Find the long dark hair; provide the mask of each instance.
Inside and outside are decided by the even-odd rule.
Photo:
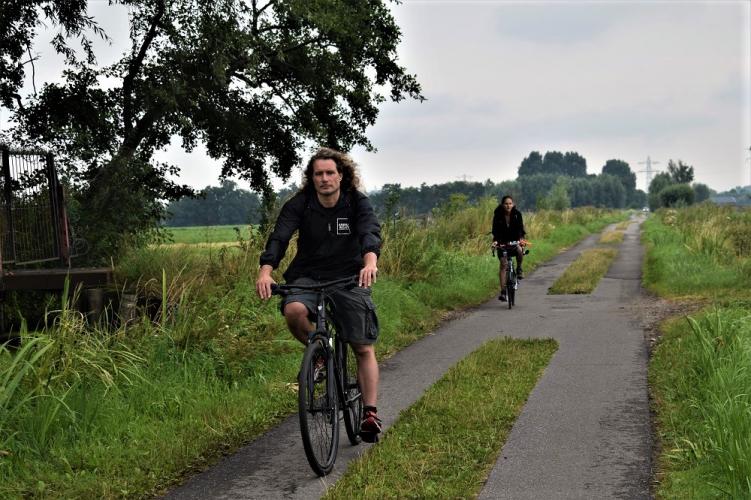
[[[344,192],[356,191],[360,186],[360,179],[357,173],[357,165],[351,157],[346,154],[333,149],[324,147],[319,149],[310,159],[304,172],[304,177],[301,191],[313,190],[313,167],[316,160],[332,160],[336,163],[337,171],[342,174],[341,189]]]

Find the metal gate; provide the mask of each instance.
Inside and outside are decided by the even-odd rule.
[[[63,191],[56,174],[52,155],[44,152],[11,150],[5,146],[0,146],[2,157],[2,176],[0,180],[0,191],[2,195],[2,207],[0,214],[0,265],[11,264],[19,265],[59,260],[70,266],[70,242],[69,231],[63,198]]]

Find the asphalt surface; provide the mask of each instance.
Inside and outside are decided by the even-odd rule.
[[[514,310],[494,299],[445,325],[382,363],[378,408],[386,428],[393,424],[400,411],[409,407],[454,364],[488,340],[502,336],[555,338],[560,347],[527,401],[479,498],[487,499],[610,498],[648,498],[651,475],[651,434],[647,387],[647,347],[640,324],[631,307],[639,297],[642,254],[637,223],[630,224],[615,262],[592,295],[546,295],[547,289],[583,249],[594,246],[599,236],[592,236],[539,268],[522,282]],[[241,450],[165,495],[169,499],[319,498],[345,471],[348,463],[372,445],[363,444],[355,447],[349,445],[342,425],[339,452],[334,472],[322,479],[313,474],[304,457],[296,414]]]

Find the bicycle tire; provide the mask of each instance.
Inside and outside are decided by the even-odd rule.
[[[320,476],[325,476],[333,469],[338,449],[339,428],[338,415],[338,400],[336,390],[336,383],[333,377],[334,369],[334,361],[330,350],[326,348],[322,339],[317,339],[308,345],[304,354],[298,381],[299,385],[298,396],[300,430],[306,457],[313,471]],[[316,370],[316,363],[321,356],[324,360],[325,370]]]
[[[515,288],[516,276],[513,270],[510,270],[507,277],[506,287],[507,289],[507,294],[508,308],[510,309],[513,307],[515,299]],[[511,262],[509,262],[509,266],[513,266]]]
[[[357,377],[357,363],[353,349],[346,343],[342,341],[337,341],[337,349],[339,363],[340,385],[341,393],[343,397],[341,405],[344,416],[345,431],[349,440],[352,445],[358,445],[361,441],[359,433],[359,428],[363,413],[363,403],[361,389]]]

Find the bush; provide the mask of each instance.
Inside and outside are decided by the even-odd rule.
[[[694,191],[689,184],[675,184],[665,188],[659,192],[659,198],[661,206],[666,207],[679,207],[692,205],[694,202]]]

